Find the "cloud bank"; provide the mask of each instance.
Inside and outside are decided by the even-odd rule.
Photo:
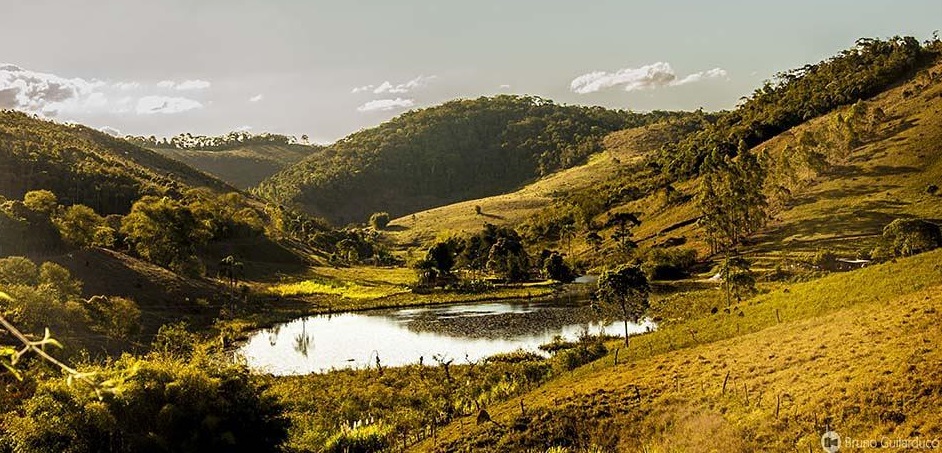
[[[617,87],[629,92],[671,86],[678,86],[702,81],[708,79],[726,77],[727,73],[724,69],[716,68],[691,74],[679,79],[670,64],[665,62],[658,62],[638,68],[626,68],[611,72],[597,71],[578,76],[570,82],[570,90],[579,94],[593,93],[610,88]]]
[[[204,107],[201,102],[186,97],[158,95],[159,89],[174,89],[180,91],[202,90],[211,86],[210,82],[202,80],[188,80],[178,83],[168,80],[153,84],[145,84],[135,81],[108,82],[78,78],[67,78],[52,74],[29,70],[12,64],[1,64],[0,69],[0,108],[18,110],[50,117],[65,115],[104,113],[111,114],[137,113],[143,115],[158,113],[170,114],[183,112]]]
[[[394,99],[380,99],[367,102],[356,109],[360,112],[387,111],[398,109],[403,109],[413,107],[415,104],[412,99],[407,99],[398,98]]]
[[[104,101],[103,95],[97,90],[105,84],[95,80],[89,81],[79,78],[68,79],[51,74],[32,71],[10,64],[2,64],[0,68],[0,108],[14,109],[51,116],[55,116],[65,110],[80,110],[100,105]]]

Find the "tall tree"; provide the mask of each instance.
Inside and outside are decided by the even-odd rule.
[[[628,322],[636,323],[644,316],[649,307],[650,287],[646,276],[639,265],[622,265],[613,269],[607,269],[600,274],[598,282],[597,297],[603,311],[618,315],[624,323],[625,337],[625,346],[628,347],[629,341]]]

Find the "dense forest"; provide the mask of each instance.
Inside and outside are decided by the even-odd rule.
[[[379,126],[353,134],[328,147],[324,152],[287,169],[259,185],[254,193],[281,203],[296,206],[339,223],[365,221],[372,212],[384,211],[396,216],[442,204],[505,192],[537,177],[581,163],[590,154],[599,151],[602,138],[612,131],[652,123],[676,114],[667,112],[636,113],[593,107],[561,106],[540,97],[504,96],[452,101],[436,107],[406,113]]]

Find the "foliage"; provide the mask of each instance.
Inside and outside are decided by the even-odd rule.
[[[124,136],[125,140],[142,147],[193,150],[201,150],[220,151],[250,145],[292,145],[300,143],[297,137],[265,132],[256,134],[245,131],[232,131],[225,135],[215,136],[194,135],[190,133],[182,133],[170,138],[159,139],[154,136]],[[306,135],[302,141],[307,141]]]
[[[54,193],[48,190],[33,190],[25,193],[23,200],[24,204],[28,209],[46,214],[50,216],[54,214],[58,206],[58,200]]]
[[[383,229],[388,225],[390,220],[390,216],[388,212],[378,212],[371,215],[369,220],[369,224],[375,229],[379,230]]]
[[[140,323],[141,311],[133,300],[121,297],[112,297],[96,296],[89,299],[85,305],[90,317],[95,324],[96,329],[113,338],[125,339],[140,332]]]
[[[765,171],[754,155],[747,152],[743,149],[743,153],[734,161],[727,157],[712,163],[714,169],[702,178],[698,202],[699,207],[703,215],[700,221],[706,232],[712,251],[721,251],[728,255],[730,249],[763,226],[767,220],[767,202],[763,189],[765,178]]]
[[[842,105],[849,105],[879,93],[931,59],[934,53],[928,48],[923,48],[914,37],[896,37],[886,40],[861,38],[852,48],[822,62],[778,74],[775,80],[767,82],[734,110],[721,115],[717,121],[698,132],[691,134],[675,146],[664,146],[657,162],[675,176],[699,175],[708,159],[719,160],[736,155],[738,151],[752,147],[798,124],[826,113]]]
[[[99,397],[80,386],[70,386],[60,380],[43,380],[29,399],[23,402],[21,411],[6,414],[2,421],[4,439],[17,451],[44,452],[75,452],[98,451],[133,452],[148,451],[277,451],[286,436],[287,423],[281,414],[281,406],[263,393],[263,389],[244,367],[220,364],[205,357],[195,356],[186,362],[152,354],[145,358],[125,356],[110,365],[91,369],[102,375],[122,376],[120,388]]]
[[[875,258],[887,258],[913,255],[942,247],[942,231],[937,224],[921,219],[896,219],[884,228],[881,243],[875,250],[873,254]]]
[[[104,233],[98,233],[98,229],[104,226],[104,219],[100,216],[92,209],[84,205],[79,204],[70,206],[64,209],[61,216],[55,219],[55,223],[58,228],[63,239],[71,245],[78,247],[85,247],[96,244],[96,233],[98,236],[98,241],[106,242],[108,238],[103,236]]]
[[[63,249],[64,245],[58,230],[46,213],[30,209],[21,201],[4,201],[0,197],[0,256],[18,255],[30,253],[53,253]]]
[[[131,211],[122,221],[121,232],[127,236],[127,241],[140,256],[155,264],[192,275],[196,273],[193,264],[198,262],[195,248],[209,239],[210,233],[189,208],[176,201],[166,197],[162,198],[147,196],[134,203]]]
[[[628,346],[628,322],[638,322],[646,313],[649,307],[650,287],[646,276],[641,268],[635,265],[621,265],[615,268],[603,270],[599,277],[596,295],[601,307],[605,312],[620,317],[625,323],[625,345]]]
[[[691,269],[696,263],[696,250],[692,249],[681,249],[651,248],[643,256],[642,268],[649,280],[675,280],[684,278],[688,276]]]
[[[561,106],[540,98],[502,95],[490,98],[451,101],[436,107],[408,112],[376,127],[355,133],[331,145],[323,152],[288,168],[259,185],[255,190],[257,194],[282,204],[302,206],[308,212],[325,216],[338,223],[364,220],[370,213],[384,209],[394,216],[456,201],[505,192],[533,178],[581,163],[588,155],[601,149],[601,140],[608,132],[649,123],[670,115],[665,112],[642,114],[608,110],[598,107]]]
[[[41,189],[51,191],[62,205],[85,204],[97,212],[106,214],[127,212],[133,202],[144,195],[174,195],[185,185],[196,185],[208,187],[214,190],[225,190],[225,184],[185,165],[85,126],[62,124],[43,120],[17,111],[1,111],[0,116],[0,174],[5,175],[0,182],[0,196],[18,199],[28,192]]]
[[[566,283],[572,282],[576,277],[573,271],[565,261],[562,255],[557,252],[553,252],[543,259],[542,269],[544,274],[546,277],[559,282]]]

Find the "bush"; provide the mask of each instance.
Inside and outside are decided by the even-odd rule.
[[[50,215],[54,214],[58,206],[58,200],[53,192],[46,190],[36,190],[25,193],[23,202],[26,207],[34,211]]]
[[[364,453],[375,452],[385,450],[388,446],[387,438],[391,431],[391,428],[381,423],[352,428],[344,427],[327,441],[323,451],[333,453]]]
[[[96,230],[104,224],[104,219],[100,216],[90,207],[83,205],[75,205],[66,208],[61,217],[56,219],[55,223],[58,228],[63,239],[70,244],[77,247],[86,247],[93,244]]]
[[[379,230],[383,229],[387,227],[390,221],[390,216],[388,212],[378,212],[373,214],[372,214],[369,220],[369,223],[374,229]]]
[[[909,256],[942,247],[942,231],[938,225],[922,219],[896,219],[884,228],[881,242],[872,254],[874,258],[881,259],[904,256]]]
[[[648,251],[645,255],[642,267],[649,280],[675,280],[684,278],[688,276],[691,268],[696,264],[696,251],[692,249],[675,249],[653,248]]]
[[[99,451],[126,452],[163,451],[231,451],[276,452],[286,438],[288,424],[282,414],[282,408],[273,398],[264,394],[263,389],[244,367],[219,364],[207,358],[199,358],[186,362],[159,356],[144,358],[125,356],[111,365],[88,371],[112,377],[116,390],[98,397],[83,385],[70,385],[58,378],[40,382],[34,395],[24,402],[20,411],[7,414],[2,421],[3,440],[15,451],[44,452],[76,452]]]

